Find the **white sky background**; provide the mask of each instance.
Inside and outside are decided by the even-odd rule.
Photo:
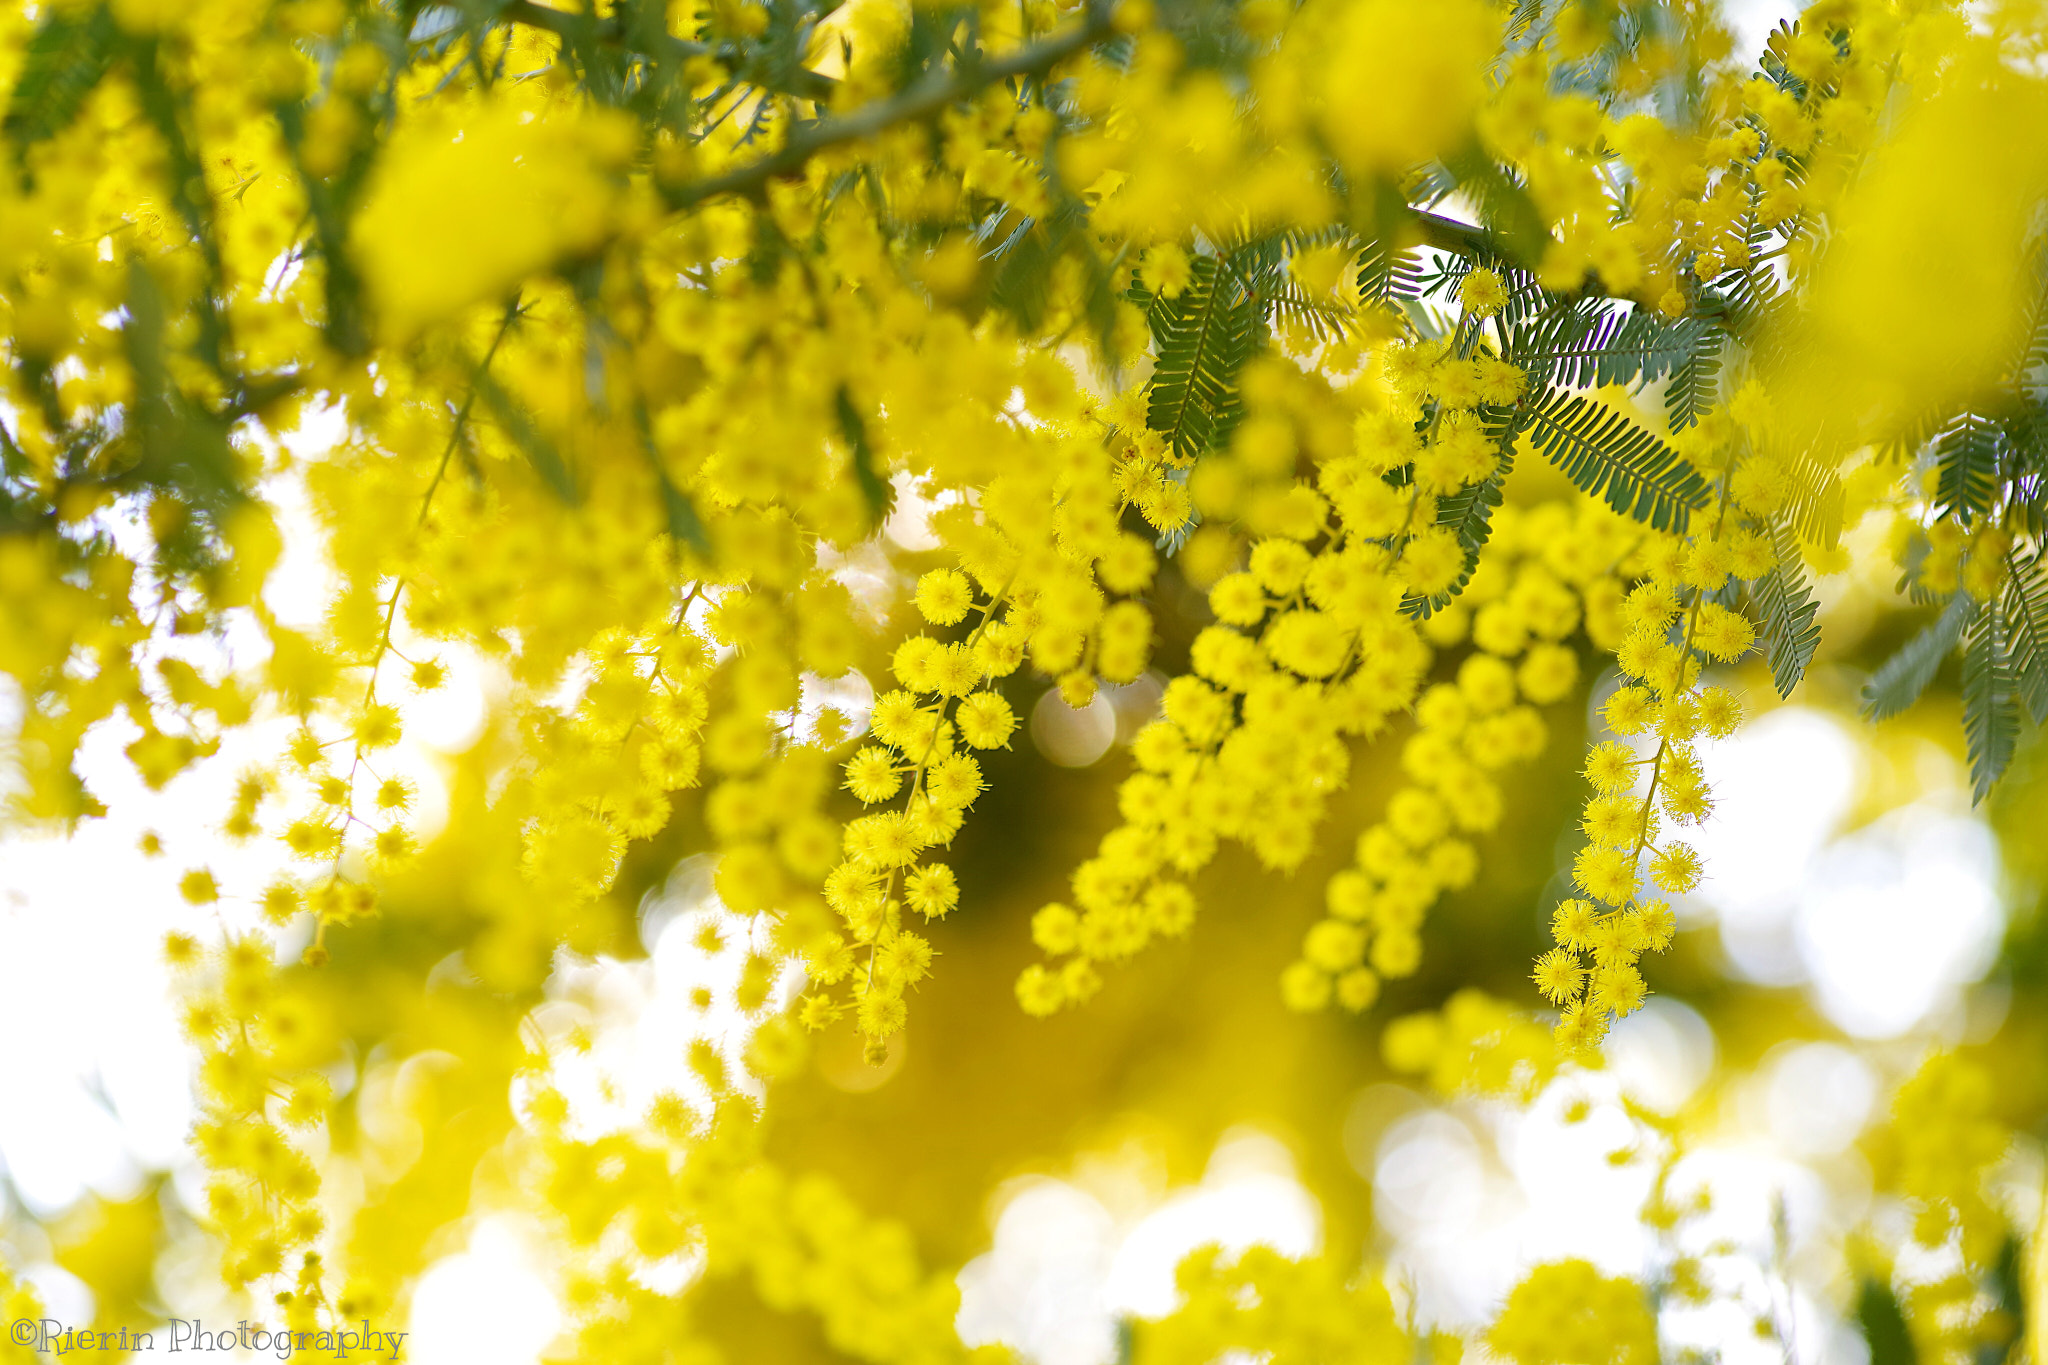
[[[1791,706],[1763,716],[1706,754],[1720,813],[1697,841],[1712,878],[1683,908],[1685,925],[1717,933],[1733,976],[1803,991],[1862,1051],[1825,1041],[1786,1042],[1730,1097],[1723,1141],[1694,1160],[1724,1206],[1698,1238],[1728,1237],[1742,1250],[1722,1272],[1764,1286],[1773,1203],[1783,1201],[1795,1264],[1863,1215],[1869,1182],[1851,1145],[1921,1048],[1995,1028],[1995,1013],[1966,990],[1990,965],[2003,924],[1994,841],[1973,815],[1953,759],[1928,744],[1920,800],[1852,833],[1842,829],[1868,760],[1856,731],[1817,711]],[[13,834],[0,841],[0,1197],[10,1209],[49,1219],[90,1191],[126,1198],[154,1171],[171,1171],[187,1206],[198,1205],[198,1175],[187,1150],[190,1054],[178,1033],[159,947],[164,931],[210,921],[176,896],[176,872],[209,862],[232,897],[253,897],[278,863],[259,844],[225,855],[215,829],[239,764],[232,752],[149,794],[118,752],[131,736],[112,726],[89,744],[84,769],[116,817],[86,825],[70,842]],[[1634,1273],[1648,1250],[1635,1214],[1646,1176],[1603,1159],[1625,1126],[1609,1100],[1615,1084],[1665,1105],[1684,1101],[1713,1070],[1716,1040],[1702,1018],[1678,1002],[1658,999],[1616,1033],[1606,1076],[1560,1085],[1523,1115],[1493,1106],[1440,1105],[1400,1086],[1375,1085],[1354,1098],[1344,1124],[1346,1152],[1375,1190],[1381,1254],[1421,1318],[1463,1326],[1481,1322],[1528,1264],[1571,1254]],[[1200,1243],[1268,1243],[1293,1256],[1322,1249],[1322,1214],[1280,1142],[1253,1130],[1224,1135],[1200,1183],[1170,1190],[1141,1150],[1084,1158],[1065,1175],[1020,1177],[990,1198],[991,1249],[961,1270],[963,1338],[1010,1343],[1043,1365],[1095,1365],[1112,1359],[1115,1318],[1169,1309],[1172,1265]],[[698,1031],[736,1041],[736,1021],[689,1012],[692,986],[729,984],[740,949],[709,959],[688,942],[702,916],[719,915],[698,868],[682,867],[649,922],[649,960],[585,967],[542,1023],[596,1026],[590,1090],[578,1110],[598,1113],[597,1072],[623,1083],[616,1113],[637,1112],[657,1088],[690,1089],[678,1040]],[[487,1219],[421,1282],[410,1323],[418,1365],[515,1365],[535,1358],[561,1322],[531,1229]],[[441,798],[433,755],[463,747],[481,716],[483,680],[455,657],[446,691],[408,706],[403,772],[418,783],[428,825]],[[1096,761],[1157,692],[1142,682],[1079,714],[1039,707],[1031,733],[1056,763]],[[85,1289],[52,1263],[32,1226],[14,1217],[20,1250],[52,1316],[80,1324],[92,1313]],[[288,557],[268,596],[286,620],[318,616],[323,567],[301,552]],[[1856,1362],[1862,1350],[1821,1307],[1799,1301],[1799,1360]],[[161,1267],[173,1313],[229,1319],[201,1261]],[[1747,51],[1797,8],[1778,0],[1747,0],[1727,6]],[[1702,1343],[1741,1343],[1747,1323],[1704,1320],[1684,1328]],[[135,847],[144,828],[161,832],[171,853],[151,863]],[[906,498],[889,534],[907,545],[920,535]],[[1560,1117],[1573,1094],[1601,1101],[1583,1125]],[[275,729],[238,740],[250,758],[276,750]]]

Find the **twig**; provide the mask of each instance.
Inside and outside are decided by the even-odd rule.
[[[528,0],[511,0],[498,12],[501,19],[550,32],[566,41],[588,37],[613,45],[623,45],[630,36],[615,22],[600,21],[591,16],[554,9]],[[681,62],[698,56],[729,61],[742,55],[729,46],[704,43],[677,38],[663,31],[651,36],[651,55]],[[801,98],[822,102],[830,99],[840,85],[834,78],[797,66],[780,85],[767,79],[753,82]]]
[[[871,137],[895,125],[925,119],[988,86],[1016,76],[1039,74],[1111,33],[1110,10],[1106,0],[1091,0],[1083,24],[992,61],[967,60],[951,68],[931,71],[905,91],[842,116],[820,120],[793,133],[780,151],[728,172],[669,190],[665,196],[672,208],[680,209],[726,195],[756,195],[771,180],[797,173],[814,155],[831,147]]]

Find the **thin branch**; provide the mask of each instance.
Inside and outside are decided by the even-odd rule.
[[[530,0],[509,0],[498,13],[503,20],[547,31],[567,42],[586,37],[614,45],[624,45],[630,35],[615,22],[600,21],[588,15],[554,9]],[[681,62],[698,56],[729,62],[742,55],[729,45],[710,44],[677,38],[664,31],[650,36],[651,56]],[[840,84],[834,78],[797,66],[782,83],[756,78],[755,84],[804,99],[822,102],[829,100]]]
[[[872,103],[843,116],[820,120],[795,131],[780,151],[728,172],[670,190],[666,196],[672,208],[680,209],[727,195],[756,196],[769,181],[795,174],[815,155],[831,147],[872,137],[891,127],[928,118],[988,86],[1018,76],[1039,74],[1111,33],[1110,8],[1106,0],[1091,0],[1083,24],[997,59],[988,61],[967,60],[949,69],[934,69],[899,95]]]
[[[1491,256],[1500,254],[1489,233],[1483,228],[1430,212],[1418,210],[1412,215],[1426,245],[1454,254],[1467,257]]]

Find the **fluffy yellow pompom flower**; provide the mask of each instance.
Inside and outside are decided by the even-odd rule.
[[[963,620],[974,604],[974,593],[967,577],[956,569],[937,569],[924,574],[919,580],[915,595],[917,608],[926,620],[938,625],[951,625]]]
[[[1548,705],[1561,700],[1576,686],[1579,676],[1579,665],[1576,653],[1565,645],[1543,644],[1530,649],[1516,673],[1516,679],[1523,696],[1536,705]]]
[[[1553,1003],[1564,1004],[1577,995],[1584,981],[1585,974],[1575,954],[1563,947],[1546,952],[1537,961],[1532,977],[1540,992]]]
[[[1673,842],[1658,850],[1652,866],[1651,877],[1662,890],[1677,894],[1689,892],[1697,886],[1702,872],[1701,862],[1696,852],[1686,844]]]
[[[1755,637],[1754,628],[1742,616],[1712,603],[1701,604],[1694,642],[1698,649],[1716,659],[1727,662],[1737,659],[1751,647]]]
[[[1581,899],[1568,899],[1559,903],[1552,914],[1551,929],[1554,939],[1563,947],[1575,950],[1590,948],[1597,923],[1597,913],[1590,903]]]
[[[865,804],[873,804],[890,799],[901,787],[901,775],[894,757],[888,750],[871,746],[855,754],[845,765],[846,789]]]
[[[1593,976],[1592,991],[1595,1003],[1605,1007],[1618,1018],[1627,1016],[1639,1008],[1648,991],[1643,979],[1633,966],[1616,965],[1597,969]]]
[[[176,970],[186,970],[197,966],[202,959],[202,951],[198,940],[191,935],[180,931],[172,931],[165,935],[162,946],[163,957],[166,963]]]
[[[1178,244],[1166,243],[1148,249],[1140,266],[1140,279],[1152,291],[1166,298],[1177,298],[1192,280],[1192,264],[1186,252]]]
[[[1256,625],[1265,616],[1268,600],[1258,578],[1247,571],[1224,575],[1209,592],[1209,604],[1217,619],[1227,624],[1248,627]]]
[[[366,708],[358,718],[355,730],[356,743],[364,750],[378,750],[396,743],[400,736],[401,728],[398,712],[390,706],[373,705]]]
[[[1676,932],[1676,919],[1669,901],[1654,900],[1643,903],[1630,913],[1634,921],[1633,932],[1645,951],[1661,951],[1669,946]]]
[[[1064,1002],[1066,995],[1061,975],[1048,970],[1043,964],[1034,963],[1024,969],[1016,984],[1016,995],[1020,1006],[1028,1014],[1038,1017],[1045,1017],[1057,1012]]]
[[[1714,687],[1701,690],[1697,700],[1699,723],[1706,733],[1715,738],[1725,738],[1739,727],[1742,717],[1741,701],[1725,689]]]
[[[1017,719],[1007,700],[995,692],[983,691],[967,697],[960,705],[955,718],[962,740],[971,747],[982,750],[1006,747],[1017,726]]]
[[[617,196],[606,164],[631,159],[637,126],[619,111],[539,120],[527,118],[513,101],[487,101],[458,122],[436,111],[404,122],[379,159],[361,208],[351,223],[349,247],[390,337],[397,340],[470,304],[490,299],[560,254],[589,248],[607,229]]]
[[[1649,726],[1655,710],[1655,700],[1651,693],[1643,687],[1631,685],[1619,688],[1610,697],[1601,712],[1609,728],[1622,735],[1633,735],[1641,732]]]
[[[1412,592],[1422,596],[1433,596],[1448,590],[1464,566],[1464,551],[1449,528],[1432,526],[1412,537],[1404,550],[1397,570]]]
[[[924,791],[935,805],[948,810],[960,810],[971,804],[984,788],[980,767],[974,759],[964,754],[955,754],[932,765],[926,775]]]
[[[1638,761],[1627,747],[1617,742],[1609,741],[1595,745],[1589,752],[1584,770],[1585,777],[1601,792],[1618,792],[1632,785],[1635,781]]]
[[[1459,300],[1464,310],[1473,316],[1487,317],[1499,312],[1507,300],[1507,289],[1500,275],[1491,268],[1479,267],[1469,272],[1459,286]]]
[[[1626,793],[1615,793],[1597,797],[1588,803],[1582,815],[1581,824],[1593,844],[1604,848],[1623,848],[1632,844],[1644,828],[1645,812],[1642,803]]]
[[[1635,891],[1636,877],[1630,855],[1623,849],[1589,846],[1579,851],[1574,864],[1574,876],[1577,884],[1587,892],[1606,904],[1616,906],[1624,904]]]
[[[1334,992],[1334,983],[1331,977],[1312,963],[1304,960],[1292,963],[1283,971],[1280,981],[1280,989],[1283,1002],[1288,1008],[1305,1013],[1322,1010],[1329,1004]]]

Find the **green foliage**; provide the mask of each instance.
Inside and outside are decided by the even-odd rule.
[[[1805,454],[1781,461],[1793,476],[1793,486],[1787,501],[1786,520],[1799,537],[1816,546],[1832,547],[1839,541],[1844,513],[1844,493],[1838,472]]]
[[[1662,531],[1685,532],[1691,513],[1705,507],[1710,489],[1705,479],[1676,451],[1624,415],[1579,395],[1559,392],[1528,408],[1527,417],[1532,443],[1577,486],[1590,495],[1603,498],[1617,511]]]
[[[1711,406],[1718,358],[1702,381],[1696,364],[1703,353],[1717,353],[1718,337],[1711,322],[1689,317],[1671,321],[1644,310],[1619,307],[1605,300],[1589,300],[1545,311],[1523,328],[1512,351],[1513,358],[1532,374],[1571,388],[1649,383],[1693,365],[1696,377],[1686,382],[1695,390],[1706,389],[1700,411]]]
[[[1236,274],[1243,287],[1253,296],[1262,320],[1281,318],[1304,327],[1318,343],[1347,334],[1354,322],[1351,310],[1337,303],[1309,297],[1289,270],[1289,256],[1297,251],[1344,239],[1341,230],[1327,228],[1313,233],[1288,231],[1253,240],[1222,256],[1224,267]]]
[[[1444,167],[1477,208],[1480,220],[1509,257],[1533,266],[1541,258],[1550,236],[1544,215],[1537,207],[1524,186],[1475,144],[1444,159]]]
[[[478,367],[474,379],[475,391],[491,409],[506,433],[551,490],[566,503],[574,505],[579,499],[579,493],[570,470],[552,441],[538,428],[485,367]]]
[[[1789,697],[1810,664],[1819,641],[1818,608],[1806,582],[1796,544],[1784,525],[1775,523],[1770,528],[1776,563],[1751,589],[1760,622],[1760,636],[1779,697]]]
[[[836,393],[835,406],[850,453],[853,473],[869,509],[871,524],[879,524],[888,514],[894,503],[894,488],[878,473],[875,455],[867,435],[866,424],[843,384]]]
[[[1675,433],[1694,425],[1719,402],[1723,343],[1726,335],[1717,324],[1705,320],[1688,318],[1672,326],[1673,331],[1685,330],[1685,348],[1683,356],[1671,365],[1664,393],[1664,403],[1669,429]]]
[[[1166,436],[1175,455],[1190,459],[1223,442],[1242,413],[1236,378],[1263,339],[1264,323],[1262,304],[1239,274],[1215,255],[1196,256],[1189,285],[1176,297],[1151,296],[1147,314],[1157,355],[1150,386],[1148,424]]]
[[[121,36],[109,11],[97,6],[89,10],[54,8],[30,40],[21,74],[15,82],[0,130],[18,151],[57,135],[73,123],[87,98],[114,63],[119,51]]]
[[[1889,1285],[1875,1278],[1865,1278],[1860,1286],[1856,1307],[1856,1321],[1869,1351],[1869,1365],[1918,1365],[1918,1353],[1899,1301]]]
[[[138,260],[129,269],[127,317],[120,335],[135,378],[135,392],[125,424],[125,434],[133,442],[133,458],[115,472],[118,480],[172,489],[191,504],[220,510],[244,499],[236,457],[229,444],[227,423],[195,404],[173,383],[165,358],[166,303],[154,275]]]
[[[2018,740],[2020,717],[2001,609],[1994,601],[1977,612],[1966,636],[1963,661],[1962,686],[1965,731],[1971,768],[1974,802],[1982,802],[2010,763]]]
[[[2015,686],[2035,724],[2048,724],[2048,573],[2043,570],[2041,550],[2025,556],[2009,556],[2010,575],[1999,604],[2007,625]]]
[[[1414,249],[1390,250],[1378,239],[1368,239],[1362,247],[1357,272],[1357,288],[1364,303],[1391,306],[1415,299],[1421,288],[1421,264]]]
[[[1884,720],[1910,707],[1926,689],[1946,656],[1953,651],[1975,613],[1975,605],[1966,593],[1957,592],[1949,600],[1940,616],[1888,659],[1863,690],[1863,713],[1868,720]]]
[[[976,236],[991,241],[996,231],[1007,226],[1009,234],[990,248],[987,255],[997,263],[988,299],[1029,332],[1039,328],[1051,303],[1054,272],[1063,258],[1078,264],[1085,287],[1083,314],[1086,322],[1106,348],[1115,324],[1115,298],[1109,265],[1104,261],[1078,201],[1065,200],[1041,219],[1021,219],[1006,208],[992,212]]]
[[[1936,502],[1940,514],[1968,525],[1990,509],[1997,495],[2002,433],[1996,423],[1980,414],[1965,412],[1958,421],[1938,438],[1936,453],[1938,462]]]

